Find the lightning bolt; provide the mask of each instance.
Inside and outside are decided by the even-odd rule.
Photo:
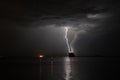
[[[68,49],[68,52],[73,52],[73,49],[69,43],[68,38],[68,33],[69,27],[65,27],[65,38]]]
[[[68,27],[65,27],[65,38],[68,49],[69,52],[70,50],[70,45],[69,44],[67,34],[68,36]]]

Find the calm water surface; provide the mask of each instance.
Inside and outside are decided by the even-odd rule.
[[[119,80],[120,78],[120,74],[119,76],[120,70],[120,59],[117,57],[111,58],[113,57],[76,57],[74,58],[64,57],[62,58],[52,58],[54,59],[49,58],[45,58],[40,60],[41,59],[17,59],[1,60],[1,69],[0,67],[1,73],[1,78],[0,80],[11,80],[9,79],[16,80],[107,80],[111,78],[111,79],[116,80],[116,79]]]

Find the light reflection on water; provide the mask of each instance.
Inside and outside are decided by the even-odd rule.
[[[42,60],[40,60],[40,64],[42,65],[40,65],[40,80],[44,79],[43,78],[42,74],[43,76],[44,74],[42,73],[44,73],[42,69],[44,69],[45,73],[46,71],[50,73],[48,77],[49,77],[50,80],[57,80],[55,79],[60,80],[72,80],[73,79],[72,72],[72,58],[68,57],[65,57],[63,61],[63,64],[59,65],[57,64],[60,64],[58,60],[58,62],[53,60],[56,60],[54,59],[51,60],[50,58],[50,65],[48,65],[48,68],[51,70],[47,70],[47,67],[46,70],[44,68],[46,67],[42,67],[43,65],[41,63],[42,63]],[[63,65],[63,69],[62,67]],[[59,75],[57,75],[58,73]],[[59,76],[59,78],[57,77]]]
[[[73,77],[72,76],[71,63],[71,61],[69,57],[66,57],[64,63],[65,63],[64,67],[65,73],[65,80],[69,80]]]
[[[4,78],[4,80],[8,80],[10,79],[14,80],[14,79],[19,80],[106,80],[109,78],[107,77],[118,78],[119,80],[119,74],[116,74],[120,72],[119,66],[120,68],[119,62],[120,64],[120,59],[115,57],[115,58],[97,57],[76,57],[72,58],[70,57],[67,57],[63,58],[56,58],[50,59],[52,58],[46,58],[39,60],[37,59],[37,63],[27,62],[32,59],[8,59],[8,63],[7,61],[1,61],[1,71],[0,73],[4,75],[2,78]],[[9,76],[11,77],[3,77],[5,76]],[[115,76],[113,75],[111,74],[115,74]],[[111,75],[113,76],[108,76]],[[8,79],[6,78],[10,78]]]

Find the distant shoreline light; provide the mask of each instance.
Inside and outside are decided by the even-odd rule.
[[[43,58],[45,56],[41,54],[40,53],[39,58]]]

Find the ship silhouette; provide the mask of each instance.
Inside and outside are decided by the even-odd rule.
[[[69,52],[69,57],[75,57],[75,55],[72,51],[70,54]]]

